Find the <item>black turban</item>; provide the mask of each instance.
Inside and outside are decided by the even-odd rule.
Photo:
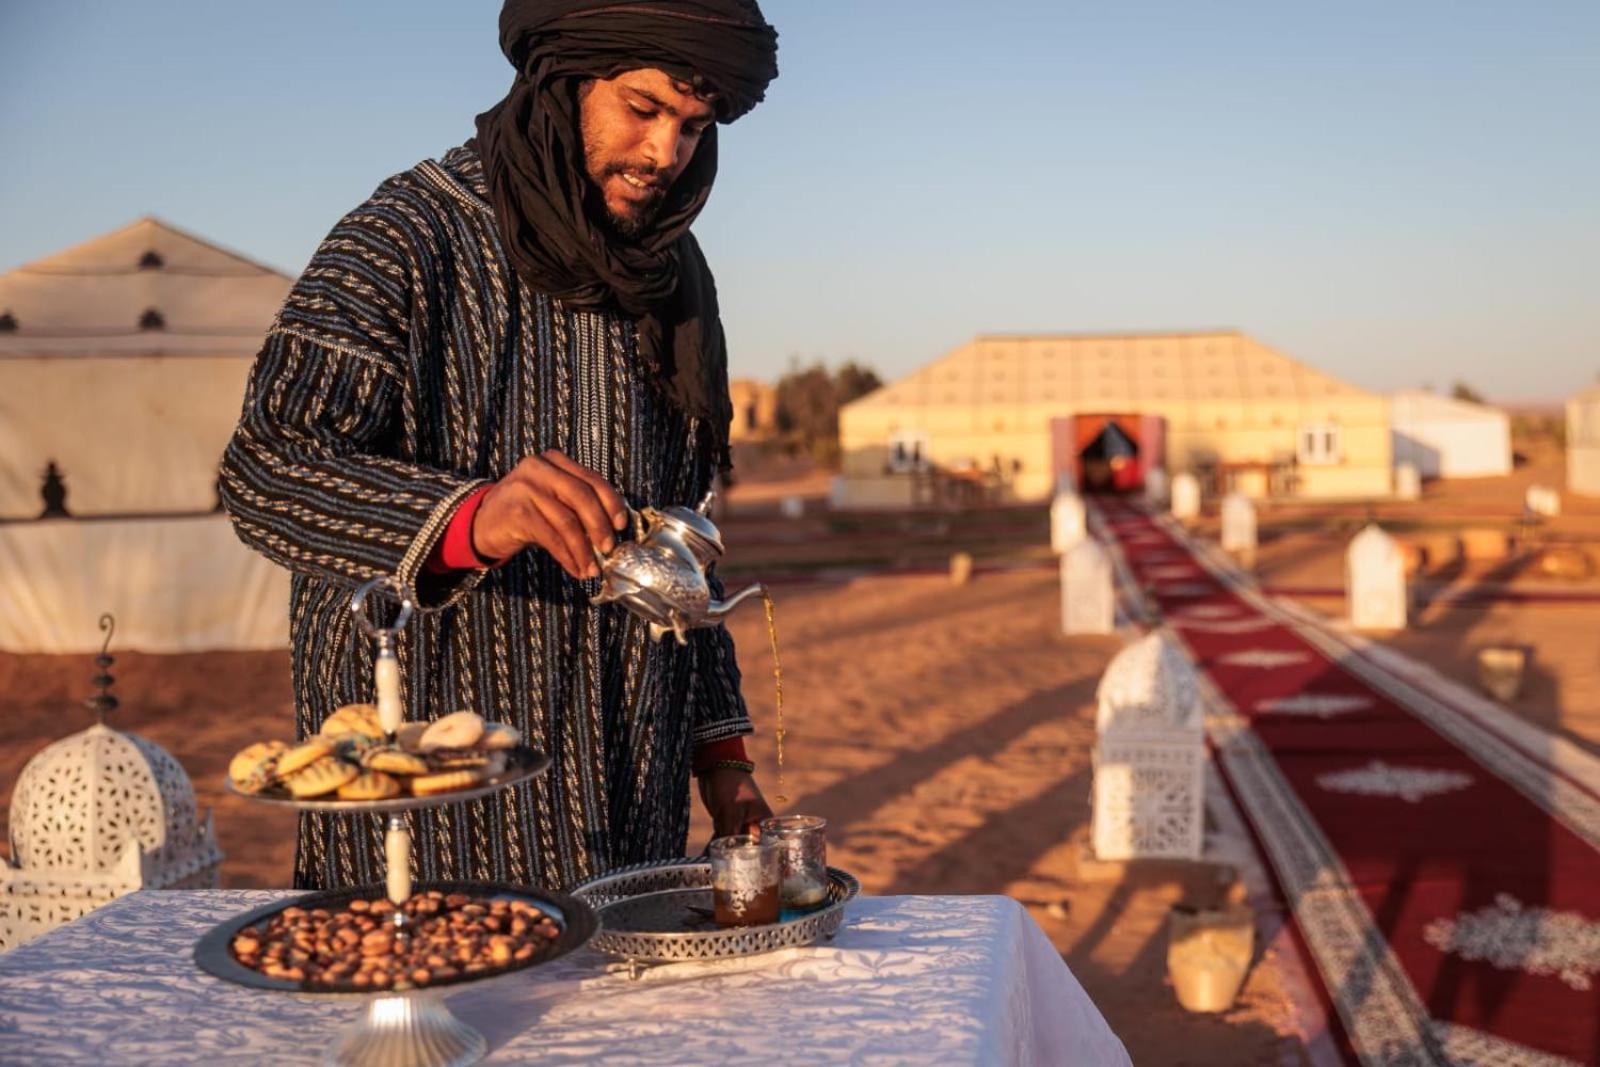
[[[587,177],[579,119],[578,86],[588,78],[606,79],[631,69],[658,68],[710,95],[719,122],[731,122],[756,106],[776,72],[776,31],[765,22],[754,0],[506,0],[500,19],[500,46],[518,72],[507,98],[477,119],[478,143],[504,249],[520,280],[573,306],[616,308],[636,319],[639,351],[675,403],[707,428],[719,464],[726,467],[731,406],[724,387],[726,354],[713,278],[689,229],[709,196],[717,165],[716,128],[706,129],[689,163],[668,190],[647,231],[632,239],[621,238],[607,225],[603,198]]]

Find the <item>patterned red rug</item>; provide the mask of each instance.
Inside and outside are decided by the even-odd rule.
[[[1600,1064],[1600,798],[1593,781],[1568,773],[1493,725],[1387,673],[1333,633],[1273,603],[1190,545],[1176,527],[1121,502],[1099,507],[1101,525],[1146,603],[1186,645],[1206,681],[1209,733],[1223,776],[1253,826],[1342,1025],[1345,1048],[1367,1064]]]

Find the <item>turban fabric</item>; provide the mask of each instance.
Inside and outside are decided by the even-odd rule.
[[[618,309],[636,320],[639,353],[660,377],[672,401],[709,428],[719,464],[725,468],[731,406],[725,391],[726,353],[712,276],[689,229],[708,198],[717,168],[716,127],[705,130],[691,160],[667,191],[646,232],[624,239],[606,225],[604,201],[587,176],[579,118],[578,87],[589,78],[609,78],[631,69],[657,68],[710,94],[718,122],[731,122],[756,106],[776,72],[776,31],[765,22],[754,0],[506,0],[500,19],[500,46],[518,72],[506,99],[477,118],[478,144],[505,253],[522,281],[573,306]]]

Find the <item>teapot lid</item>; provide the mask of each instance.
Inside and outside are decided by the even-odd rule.
[[[708,514],[711,502],[715,496],[714,491],[708,491],[698,506],[694,509],[679,505],[654,510],[659,520],[680,534],[694,537],[704,542],[719,556],[723,554],[724,548],[719,529],[710,519]]]

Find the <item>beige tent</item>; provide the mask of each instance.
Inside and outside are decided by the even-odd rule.
[[[119,646],[152,651],[281,646],[286,642],[287,580],[285,573],[241,545],[215,507],[218,460],[239,415],[247,371],[292,281],[289,277],[154,219],[148,218],[0,276],[0,623],[0,650],[74,653],[98,647],[97,613],[108,608],[119,615]],[[48,502],[71,517],[39,519]],[[47,486],[47,468],[60,475]]]
[[[1005,499],[1042,499],[1063,479],[1109,488],[1136,489],[1150,469],[1192,470],[1207,476],[1213,491],[1236,487],[1247,493],[1359,498],[1383,496],[1391,492],[1389,411],[1386,399],[1333,378],[1237,331],[1160,334],[981,336],[906,377],[846,406],[840,414],[844,477],[835,500],[844,507],[896,507],[927,501],[962,486]]]
[[[0,518],[33,518],[42,512],[41,486],[47,464],[54,462],[66,486],[65,508],[74,516],[208,511],[214,508],[217,461],[237,419],[248,369],[292,279],[148,216],[119,230],[0,275]]]

